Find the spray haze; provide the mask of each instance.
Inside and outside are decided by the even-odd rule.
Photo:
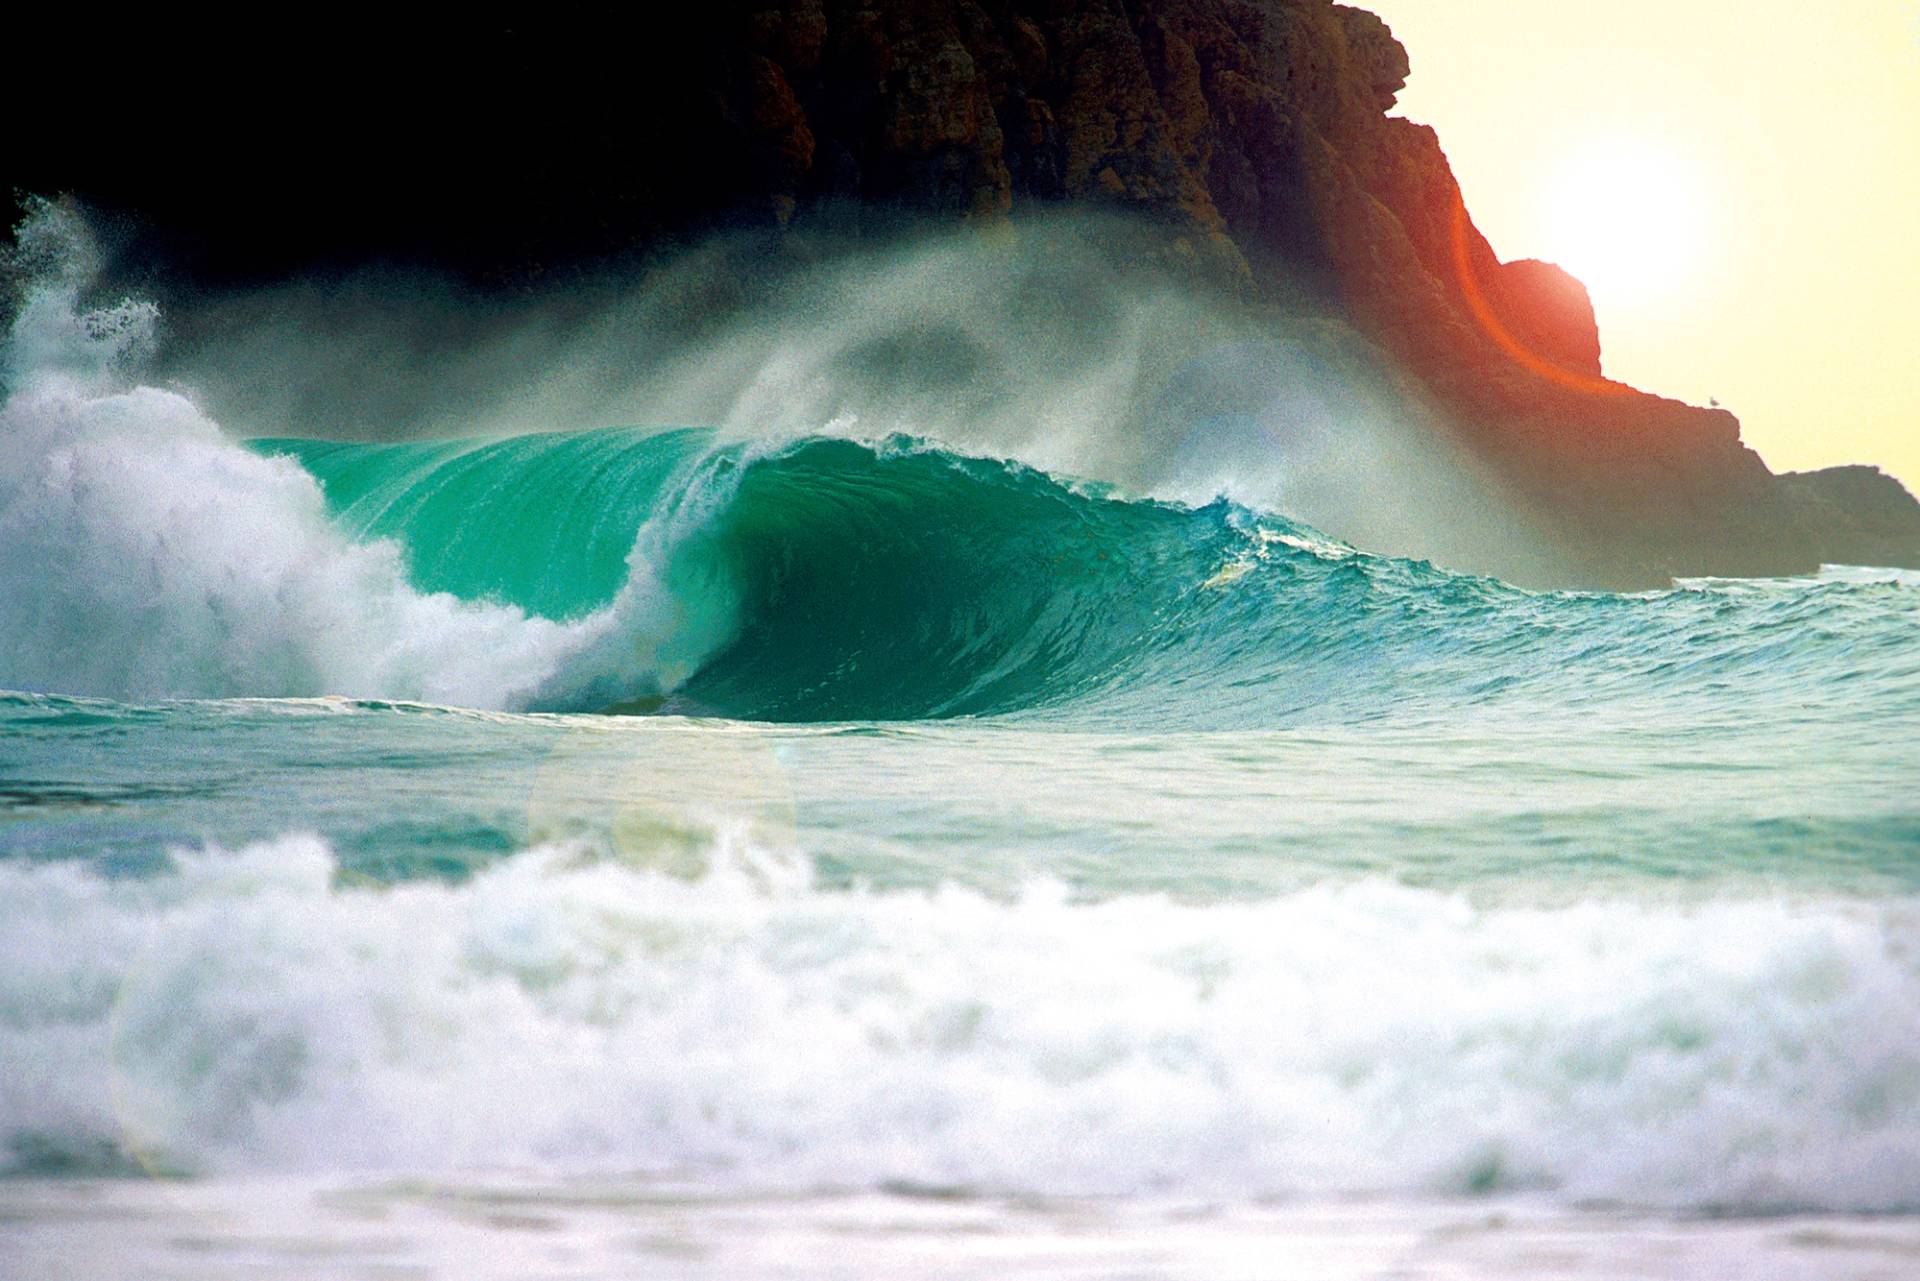
[[[1525,565],[1531,536],[1379,352],[1338,319],[1251,303],[1241,290],[1170,256],[1154,229],[1114,215],[1060,214],[989,228],[900,230],[864,241],[726,235],[657,260],[649,268],[502,294],[429,274],[379,270],[226,296],[184,318],[164,373],[197,390],[221,422],[243,435],[387,439],[644,426],[716,425],[728,439],[788,438],[825,432],[875,440],[902,433],[1120,487],[1130,493],[1200,503],[1217,496],[1290,515],[1373,552],[1421,556],[1470,569],[1499,560]]]
[[[1259,646],[1298,647],[1281,581],[1308,601],[1348,555],[1279,510],[1376,549],[1436,555],[1507,528],[1470,472],[1442,449],[1373,352],[1336,321],[1275,315],[1224,293],[1177,285],[1126,223],[1076,220],[903,239],[878,248],[772,254],[744,239],[714,241],[634,279],[509,297],[476,295],[436,278],[369,275],[207,300],[186,308],[163,343],[151,303],[96,298],[99,259],[75,210],[45,204],[22,232],[24,285],[8,344],[1,518],[11,538],[3,680],[15,688],[126,697],[341,694],[514,708],[651,708],[685,688],[688,708],[758,716],[920,716],[1009,710],[1154,678],[1231,685]],[[1354,617],[1379,615],[1378,598],[1362,591]],[[384,440],[326,449],[323,436]]]

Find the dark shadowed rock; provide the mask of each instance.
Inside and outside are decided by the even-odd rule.
[[[1399,91],[1405,87],[1411,68],[1406,50],[1392,34],[1386,23],[1370,11],[1337,4],[1335,10],[1343,25],[1349,47],[1375,95],[1376,104],[1384,111],[1394,106]]]
[[[1778,481],[1801,507],[1803,523],[1822,563],[1884,566],[1913,564],[1914,531],[1920,524],[1920,503],[1896,480],[1873,466],[1853,465],[1782,475]]]

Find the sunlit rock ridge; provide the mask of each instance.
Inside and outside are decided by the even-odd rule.
[[[167,92],[149,103],[185,147],[155,152],[148,134],[93,139],[85,172],[55,146],[16,161],[15,187],[68,193],[121,217],[125,252],[218,289],[364,260],[430,263],[500,288],[728,228],[757,227],[773,244],[822,232],[850,238],[896,234],[904,221],[1001,223],[1059,206],[1123,210],[1157,228],[1167,260],[1195,278],[1279,311],[1338,315],[1388,355],[1439,426],[1481,459],[1577,584],[1631,588],[1689,575],[1773,575],[1855,560],[1920,566],[1920,508],[1895,482],[1867,469],[1778,478],[1743,443],[1732,415],[1643,393],[1605,379],[1592,310],[1582,285],[1550,264],[1502,261],[1474,226],[1434,130],[1389,113],[1410,72],[1409,54],[1376,15],[1323,0],[849,0],[722,3],[669,19],[656,14],[597,29],[537,21],[448,31],[306,33],[294,58],[209,81],[172,68]],[[273,123],[274,143],[240,174],[218,160],[253,125],[233,111],[243,100]],[[312,94],[339,62],[375,62],[353,94]],[[157,74],[129,55],[135,78]]]

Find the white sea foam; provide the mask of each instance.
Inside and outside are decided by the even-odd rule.
[[[345,694],[499,708],[645,695],[684,677],[694,658],[725,635],[725,617],[689,620],[659,591],[651,557],[665,552],[657,536],[642,537],[626,588],[609,608],[567,625],[528,615],[513,607],[418,591],[408,582],[400,548],[389,541],[351,541],[329,523],[320,485],[289,459],[261,457],[230,438],[185,393],[141,384],[131,375],[158,319],[152,306],[130,301],[90,312],[80,302],[92,266],[84,232],[69,214],[48,206],[22,232],[46,270],[22,305],[4,349],[6,398],[0,417],[0,687],[129,698]]]
[[[1007,902],[964,892],[830,893],[725,840],[707,876],[687,880],[553,848],[524,852],[461,886],[422,882],[381,889],[335,884],[333,858],[316,838],[180,855],[175,875],[109,881],[74,865],[0,866],[0,1127],[20,1164],[121,1154],[206,1174],[304,1170],[617,1172],[684,1176],[742,1190],[918,1185],[1008,1192],[1245,1195],[1529,1189],[1654,1205],[1875,1209],[1920,1206],[1920,905],[1840,901],[1477,907],[1457,897],[1377,882],[1326,886],[1264,901],[1196,906],[1146,896],[1085,903],[1042,884]]]

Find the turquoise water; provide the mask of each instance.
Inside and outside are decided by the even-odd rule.
[[[56,290],[17,329],[0,434],[0,1162],[13,1175],[608,1177],[668,1180],[722,1195],[920,1190],[967,1197],[1471,1197],[1507,1192],[1675,1211],[1914,1211],[1920,1189],[1920,579],[1843,567],[1801,581],[1691,582],[1644,595],[1536,592],[1356,550],[1260,506],[1161,502],[908,437],[741,440],[690,428],[376,445],[233,439],[179,391],[138,385],[99,350],[146,322],[136,308],[79,327]]]

